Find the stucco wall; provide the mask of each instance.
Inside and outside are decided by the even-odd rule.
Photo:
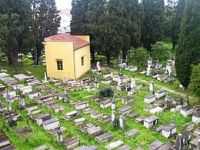
[[[88,71],[90,70],[91,66],[90,48],[90,45],[86,46],[77,50],[74,51],[75,63],[75,69],[76,79],[77,79],[87,72]],[[83,57],[84,55],[84,64],[82,67],[81,62],[81,57]]]
[[[45,50],[46,64],[46,68],[48,77],[52,77],[58,79],[65,79],[63,78],[70,79],[74,79],[74,69],[73,52],[73,43],[71,42],[46,42],[45,45]],[[59,59],[62,59],[63,61],[63,70],[57,70],[57,61],[55,61]]]

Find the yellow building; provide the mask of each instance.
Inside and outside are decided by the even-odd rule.
[[[45,38],[44,43],[45,47],[45,51],[46,67],[48,77],[51,77],[57,79],[77,79],[90,70],[91,66],[90,57],[90,40],[89,36],[84,35],[80,36],[72,35],[68,33],[66,34],[61,34],[55,35]]]

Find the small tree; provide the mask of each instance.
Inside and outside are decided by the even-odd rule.
[[[156,42],[156,44],[153,44],[152,47],[152,54],[151,52],[153,59],[157,59],[162,62],[162,61],[166,61],[169,57],[170,59],[170,52],[171,48],[167,43],[161,42]]]
[[[146,49],[144,48],[136,48],[138,49],[134,49],[130,51],[130,53],[128,61],[131,65],[136,65],[139,69],[143,69],[146,65],[147,60],[148,58],[148,54]]]
[[[112,89],[109,87],[107,87],[105,88],[100,91],[100,96],[105,97],[113,97],[114,93]]]
[[[198,96],[200,96],[200,64],[196,65],[193,65],[192,70],[192,72],[190,78],[189,91]]]

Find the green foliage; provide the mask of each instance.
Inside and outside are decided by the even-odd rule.
[[[192,70],[192,72],[190,78],[189,91],[198,96],[200,96],[200,64],[196,65],[193,65]]]
[[[32,44],[31,51],[35,64],[38,64],[42,53],[43,47],[42,41],[43,42],[45,37],[55,34],[57,34],[58,28],[60,25],[60,20],[59,11],[57,10],[55,0],[29,0],[32,10],[31,15],[32,15],[30,23],[31,27],[31,35],[29,35],[29,42],[30,40]]]
[[[128,60],[129,64],[137,66],[139,69],[144,69],[146,67],[146,63],[148,58],[148,54],[146,49],[144,48],[139,48],[131,50],[130,51],[130,52]]]
[[[176,8],[176,13],[174,18],[172,28],[173,26],[172,31],[172,38],[173,48],[174,50],[176,45],[177,45],[179,37],[180,29],[183,16],[183,12],[184,14],[186,0],[178,0],[178,4]]]
[[[112,89],[109,87],[107,87],[103,89],[100,91],[100,96],[105,97],[112,97],[114,93]]]
[[[151,45],[157,43],[155,42],[160,41],[163,39],[164,33],[164,0],[143,0],[144,10],[144,16],[142,34],[142,42],[145,48],[150,51],[151,49]]]
[[[194,0],[189,0],[191,1],[187,1],[186,5],[185,14],[182,22],[181,31],[179,37],[178,47],[176,50],[176,68],[177,76],[182,85],[187,89],[189,82],[190,84],[191,66],[193,64],[198,64],[200,61],[200,35],[200,14],[199,16],[200,10],[200,4],[198,1]]]
[[[162,62],[167,60],[170,56],[171,47],[166,43],[162,42],[156,42],[156,43],[152,45],[152,53],[151,53],[154,60],[158,59],[158,60]]]
[[[24,46],[23,48],[26,33],[29,32],[28,23],[30,16],[30,8],[27,1],[25,0],[18,0],[14,1],[10,0],[1,0],[0,3],[0,48],[8,58],[10,64],[12,64],[15,70],[17,69],[18,59],[18,55],[19,53],[24,51]]]

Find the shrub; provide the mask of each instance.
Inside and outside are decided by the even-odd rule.
[[[112,97],[114,94],[113,90],[109,87],[107,87],[103,89],[100,91],[100,96],[105,97]]]

